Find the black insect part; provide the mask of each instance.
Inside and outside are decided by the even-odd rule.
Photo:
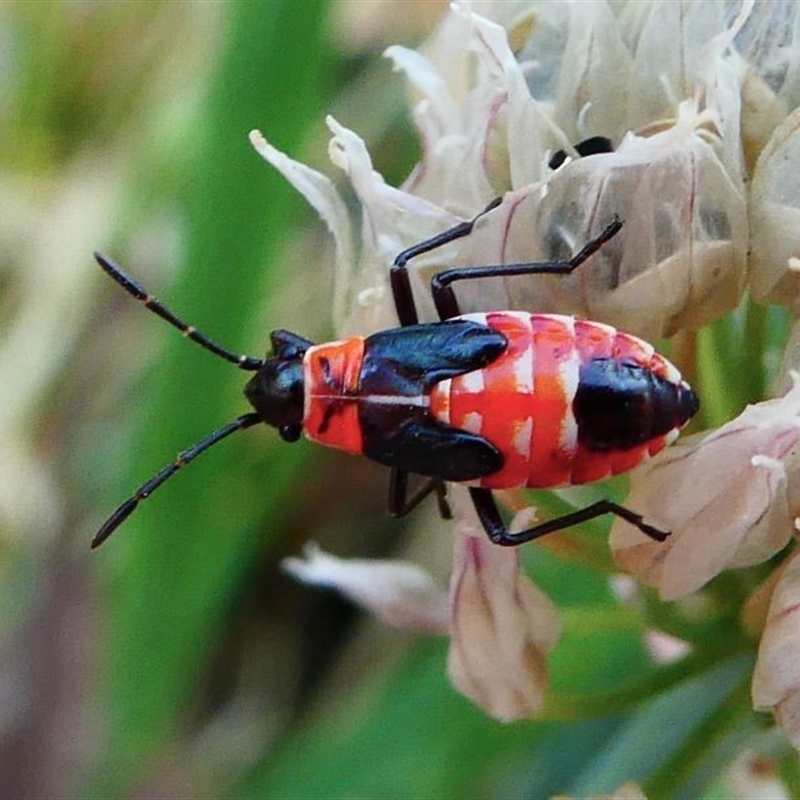
[[[574,148],[580,157],[585,157],[605,153],[609,153],[614,152],[613,144],[607,137],[599,136],[592,136],[574,145]],[[550,158],[548,165],[551,170],[556,170],[565,163],[568,157],[568,152],[560,148]]]
[[[276,427],[284,440],[293,441],[300,437],[303,405],[301,364],[303,353],[312,343],[286,331],[274,331],[271,338],[274,353],[265,359],[236,354],[221,346],[178,317],[157,298],[149,294],[117,265],[99,253],[94,255],[102,269],[131,295],[156,314],[204,349],[244,370],[254,372],[254,376],[246,386],[245,393],[255,411],[241,416],[205,437],[197,443],[179,454],[176,459],[143,484],[109,516],[92,540],[92,548],[98,547],[130,516],[140,503],[183,467],[201,454],[232,434],[261,422]]]
[[[435,274],[431,280],[431,291],[440,321],[460,315],[461,311],[451,285],[457,281],[494,277],[549,274],[570,274],[619,233],[624,225],[617,217],[570,259],[470,267],[457,267]],[[664,541],[670,534],[644,522],[642,516],[611,501],[605,500],[518,533],[509,533],[501,517],[491,490],[471,487],[470,493],[477,515],[493,543],[505,546],[518,546],[548,534],[609,513],[624,519],[654,541]],[[391,270],[391,282],[397,314],[402,326],[417,324],[418,316],[406,265],[412,258],[469,235],[479,220],[501,204],[503,198],[496,198],[481,212],[473,218],[403,251],[396,257]],[[405,499],[408,483],[407,471],[396,468],[392,471],[390,489],[390,508],[400,515],[413,508],[428,494],[435,491],[442,506],[444,494],[443,481],[427,481],[409,502]],[[613,150],[610,141],[602,137],[593,137],[575,146],[579,153],[585,155]],[[682,405],[690,416],[698,410],[699,403],[695,394],[688,387]]]

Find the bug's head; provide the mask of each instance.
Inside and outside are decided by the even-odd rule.
[[[287,331],[279,330],[271,334],[273,353],[267,356],[263,364],[245,386],[244,393],[250,403],[265,423],[278,429],[280,435],[286,441],[296,441],[301,434],[304,409],[303,357],[311,343]]]

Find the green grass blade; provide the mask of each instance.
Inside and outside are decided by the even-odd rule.
[[[253,560],[258,558],[265,542],[279,534],[288,487],[304,450],[290,450],[272,434],[256,429],[226,442],[169,483],[103,550],[122,561],[108,605],[108,661],[106,666],[108,754],[98,770],[97,794],[121,792],[140,773],[143,763],[176,728],[201,684],[207,658]],[[320,33],[324,4],[287,2],[229,4],[226,8],[226,37],[220,65],[200,121],[186,136],[196,155],[185,181],[186,261],[179,283],[170,290],[170,304],[232,349],[247,349],[256,338],[242,336],[260,315],[268,285],[280,281],[280,275],[263,274],[288,227],[291,211],[301,205],[290,188],[253,153],[246,138],[249,129],[260,126],[276,143],[290,148],[301,139],[307,123],[321,115],[320,91],[329,61]],[[136,452],[130,470],[142,479],[191,442],[245,410],[244,401],[237,397],[244,375],[173,336],[139,396],[142,427],[136,435]],[[261,331],[258,349],[265,349],[268,331]]]

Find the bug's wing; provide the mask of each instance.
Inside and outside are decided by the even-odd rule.
[[[411,472],[457,482],[471,480],[492,474],[502,468],[504,460],[502,454],[486,439],[459,429],[446,427],[423,415],[408,417],[399,422],[386,418],[392,411],[385,409],[380,419],[362,420],[362,426],[366,427],[364,441],[364,455],[382,464]]]
[[[494,445],[482,437],[440,424],[431,418],[425,405],[425,397],[431,386],[439,381],[486,367],[506,349],[508,343],[505,336],[489,327],[472,321],[458,319],[440,323],[413,325],[376,333],[366,339],[361,375],[359,417],[363,440],[363,454],[377,462],[403,470],[453,481],[465,481],[490,474],[502,468],[503,457]]]
[[[361,378],[361,389],[364,394],[411,396],[423,394],[436,382],[485,367],[497,358],[506,349],[508,342],[503,334],[487,326],[468,320],[451,320],[446,322],[415,325],[379,332],[366,339]]]

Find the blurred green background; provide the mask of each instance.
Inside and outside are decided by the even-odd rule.
[[[446,581],[450,539],[430,508],[411,519],[421,537],[383,515],[386,474],[377,467],[300,443],[291,447],[260,427],[229,440],[168,484],[96,554],[87,548],[95,529],[118,503],[180,450],[244,411],[242,373],[187,343],[103,276],[90,255],[95,248],[116,259],[186,319],[235,351],[263,355],[269,330],[284,326],[312,339],[330,334],[331,247],[323,227],[295,192],[252,151],[246,134],[259,127],[275,146],[327,173],[327,112],[366,138],[378,169],[395,185],[409,172],[418,154],[402,82],[379,55],[388,43],[417,44],[444,10],[442,3],[273,2],[25,2],[0,4],[0,165],[0,439],[0,797],[532,797],[613,789],[625,779],[647,780],[662,793],[686,796],[706,785],[757,725],[745,699],[749,665],[730,609],[718,609],[716,632],[727,643],[689,663],[656,672],[641,644],[645,613],[620,613],[602,573],[565,565],[541,548],[528,548],[528,566],[565,613],[566,637],[554,656],[554,698],[548,721],[505,726],[488,719],[450,688],[445,675],[446,644],[379,628],[334,595],[299,587],[279,571],[280,560],[313,538],[340,555],[377,556],[419,550]],[[608,560],[603,539],[596,539],[597,558]]]

